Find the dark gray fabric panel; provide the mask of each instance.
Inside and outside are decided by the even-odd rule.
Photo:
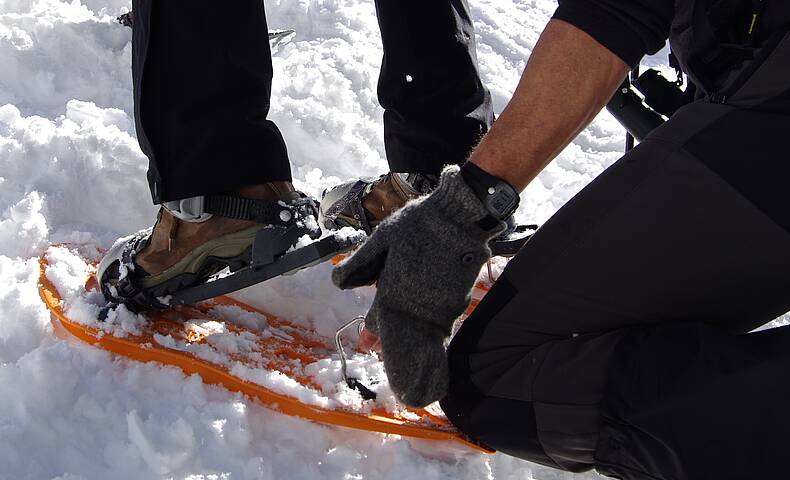
[[[731,335],[698,323],[682,325],[672,325],[634,331],[623,341],[615,359],[603,408],[603,421],[596,456],[596,467],[599,472],[627,480],[664,479],[727,480],[782,478],[787,476],[787,433],[790,429],[790,417],[787,413],[787,401],[790,397],[790,383],[783,381],[790,366],[790,326],[743,335]]]
[[[502,277],[514,290],[493,309],[484,300],[480,311],[488,314],[469,318],[471,336],[464,326],[455,341],[466,344],[461,348],[450,348],[451,365],[464,365],[465,375],[483,398],[505,399],[530,405],[535,415],[535,432],[542,448],[535,458],[544,453],[563,469],[579,470],[593,465],[601,403],[614,352],[625,333],[658,325],[708,324],[733,333],[744,333],[790,309],[790,236],[727,181],[682,148],[691,138],[737,109],[728,106],[698,102],[683,108],[675,117],[584,189],[542,227],[506,269]],[[497,449],[496,437],[488,426],[487,442]],[[730,152],[723,148],[709,153],[726,157]],[[508,433],[509,425],[497,427]]]

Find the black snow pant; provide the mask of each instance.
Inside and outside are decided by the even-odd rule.
[[[790,421],[790,326],[747,334],[790,309],[790,35],[724,104],[699,101],[686,106],[574,197],[541,228],[513,260],[450,344],[451,388],[441,405],[452,422],[474,439],[505,453],[564,470],[583,471],[594,467],[601,473],[623,479],[734,479],[787,478]]]
[[[209,0],[134,0],[133,67],[136,129],[141,148],[149,159],[149,183],[154,203],[231,190],[247,185],[291,178],[286,144],[276,125],[267,118],[270,104],[272,65],[263,0],[235,0],[232,5]],[[478,77],[474,34],[466,0],[375,0],[385,53],[377,92],[384,110],[384,134],[386,154],[392,172],[438,173],[444,164],[463,163],[474,144],[493,122],[491,98]]]

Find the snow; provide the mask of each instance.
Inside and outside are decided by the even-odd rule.
[[[187,335],[174,338],[172,334],[153,333],[153,341],[160,346],[180,352],[187,352],[232,373],[236,377],[264,387],[271,391],[299,399],[303,403],[325,408],[344,408],[367,412],[378,407],[390,412],[403,413],[403,407],[398,404],[387,382],[382,363],[375,353],[355,354],[347,358],[348,372],[378,393],[376,400],[364,403],[359,395],[350,389],[343,380],[341,362],[329,337],[320,348],[320,356],[327,352],[329,356],[308,364],[285,362],[288,373],[311,379],[319,388],[304,386],[271,366],[268,360],[272,351],[258,343],[270,337],[292,342],[296,333],[293,327],[271,325],[264,314],[245,310],[236,306],[207,304],[208,314],[190,316],[185,323]],[[96,319],[106,302],[95,289],[84,289],[85,282],[97,269],[83,258],[84,253],[65,246],[48,248],[44,256],[48,262],[44,273],[57,289],[65,306],[65,313],[72,321],[88,325],[100,331],[99,335],[109,335],[121,338],[141,334],[147,320],[144,316],[133,313],[123,306],[110,310],[101,322]],[[231,325],[245,326],[248,330],[235,330]],[[309,331],[303,333],[310,337],[314,335]]]
[[[80,343],[58,339],[37,293],[38,258],[50,243],[80,244],[82,254],[95,259],[118,238],[151,225],[155,216],[145,179],[146,161],[136,142],[132,115],[130,31],[111,22],[114,16],[130,9],[130,0],[0,0],[0,466],[0,479],[249,479],[390,478],[525,479],[596,478],[592,475],[565,474],[499,454],[493,456],[449,451],[439,445],[321,425],[278,414],[243,396],[201,383],[199,378],[155,363],[141,364]],[[374,95],[381,56],[373,2],[366,0],[274,0],[265,2],[271,29],[295,28],[295,39],[276,50],[271,116],[287,138],[296,186],[317,197],[327,187],[359,176],[374,177],[386,171],[382,138],[382,113]],[[478,36],[478,54],[483,80],[490,87],[497,112],[504,107],[544,23],[556,6],[552,0],[475,0],[471,5]],[[612,117],[603,112],[525,192],[516,217],[524,223],[541,223],[621,154],[624,132]],[[340,292],[329,282],[330,265],[326,264],[237,293],[237,298],[306,325],[328,337],[351,318],[364,313],[372,298],[372,289]],[[78,291],[87,266],[70,258],[64,250],[52,250],[57,266],[46,272],[68,295]],[[134,333],[144,319],[122,309],[112,314],[105,328],[110,335]],[[325,391],[336,387],[338,359],[325,359],[309,367]],[[222,326],[203,323],[197,326],[219,335],[214,351],[231,353],[249,344],[225,334]],[[94,320],[102,299],[88,296],[70,306],[69,315],[88,323]],[[350,361],[351,374],[367,381],[381,365],[357,355]],[[296,388],[281,375],[258,371],[238,372],[290,391]],[[224,310],[245,327],[268,331],[265,317]],[[790,322],[788,315],[774,324]],[[161,336],[157,342],[176,341]]]

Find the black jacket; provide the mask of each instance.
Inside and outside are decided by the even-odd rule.
[[[790,26],[790,0],[632,0],[559,0],[559,6],[553,17],[574,25],[587,33],[631,66],[639,62],[643,55],[655,53],[662,48],[668,37],[672,48],[684,70],[699,88],[708,95],[719,94],[732,87],[743,70],[759,64],[762,55],[780,40]]]

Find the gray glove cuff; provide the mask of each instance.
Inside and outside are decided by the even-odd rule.
[[[442,211],[444,217],[454,223],[467,226],[469,237],[486,241],[501,233],[506,227],[505,223],[500,221],[496,222],[496,226],[486,231],[478,225],[479,221],[486,217],[490,217],[490,214],[478,197],[465,181],[460,173],[460,168],[456,165],[446,166],[441,175],[439,186],[425,201],[432,204],[432,208]]]

